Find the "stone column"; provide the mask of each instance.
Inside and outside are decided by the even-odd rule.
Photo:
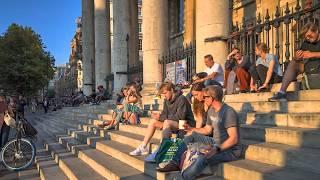
[[[196,64],[196,71],[199,72],[203,71],[205,67],[204,60],[204,56],[208,54],[212,54],[213,58],[214,58],[215,62],[220,63],[223,68],[227,55],[227,42],[219,40],[212,42],[205,42],[205,38],[216,37],[227,37],[229,33],[229,0],[197,0],[196,3]]]
[[[129,66],[137,65],[139,61],[139,49],[138,45],[139,41],[138,26],[138,9],[137,0],[130,0],[130,29],[129,42],[130,46],[129,55]]]
[[[168,47],[168,0],[147,0],[142,2],[142,14],[143,22],[142,20],[143,43],[143,73],[144,93],[149,90],[154,92],[156,83],[160,83],[162,80],[162,71],[161,66],[158,61],[160,56],[165,53]]]
[[[192,42],[195,40],[195,1],[197,0],[185,0],[184,18],[185,26],[184,40],[184,44]]]
[[[106,83],[105,79],[107,75],[111,73],[111,55],[110,32],[110,8],[109,1],[107,0],[94,0],[94,8],[95,38],[95,78],[96,86],[102,85],[106,88]]]
[[[129,51],[130,47],[129,43],[130,39],[130,0],[114,0],[113,3],[113,19],[114,25],[113,23],[114,28],[113,35],[114,33],[113,40],[113,51],[112,64],[112,68],[114,75],[114,92],[119,92],[122,87],[127,83],[127,70],[129,55],[130,57]]]
[[[83,0],[82,1],[82,43],[83,51],[82,49],[83,65],[83,91],[85,95],[89,95],[92,94],[93,76],[93,72],[94,52],[94,6],[93,1]]]

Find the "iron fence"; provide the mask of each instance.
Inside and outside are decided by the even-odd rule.
[[[303,26],[308,22],[314,22],[319,23],[320,5],[318,4],[313,7],[309,7],[304,9],[303,10],[298,0],[294,7],[290,8],[288,2],[283,9],[276,7],[276,11],[272,14],[267,10],[264,18],[260,13],[257,18],[248,20],[244,19],[240,28],[237,21],[235,28],[228,38],[228,45],[230,52],[233,47],[238,47],[244,55],[248,55],[252,63],[256,59],[255,50],[255,44],[262,42],[266,43],[270,51],[270,53],[274,54],[279,61],[281,65],[283,70],[284,70],[289,61],[294,57],[294,53],[300,46],[302,42],[299,36]]]
[[[187,44],[171,50],[167,53],[163,55],[159,58],[159,62],[162,66],[162,80],[164,81],[166,77],[166,71],[167,73],[166,65],[170,63],[176,62],[181,60],[185,60],[186,62],[186,80],[189,81],[190,81],[192,77],[196,72],[196,43],[194,42]]]
[[[128,67],[128,82],[131,82],[139,80],[139,81],[143,82],[143,65],[142,61],[139,61],[138,63],[132,66]]]

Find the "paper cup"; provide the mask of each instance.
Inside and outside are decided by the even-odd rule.
[[[179,129],[183,130],[184,129],[185,129],[184,125],[185,125],[187,121],[185,120],[179,120]]]

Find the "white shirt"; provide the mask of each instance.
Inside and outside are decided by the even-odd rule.
[[[214,72],[218,73],[217,74],[213,79],[213,80],[217,81],[222,85],[224,85],[224,73],[223,69],[221,65],[217,63],[213,63],[215,64],[211,67],[212,68],[206,67],[205,72],[209,75],[213,73]]]

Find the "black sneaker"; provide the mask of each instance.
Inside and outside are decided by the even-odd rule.
[[[287,100],[286,97],[286,93],[276,92],[278,93],[275,93],[273,97],[272,97],[267,100],[271,102],[280,101],[286,101]]]

